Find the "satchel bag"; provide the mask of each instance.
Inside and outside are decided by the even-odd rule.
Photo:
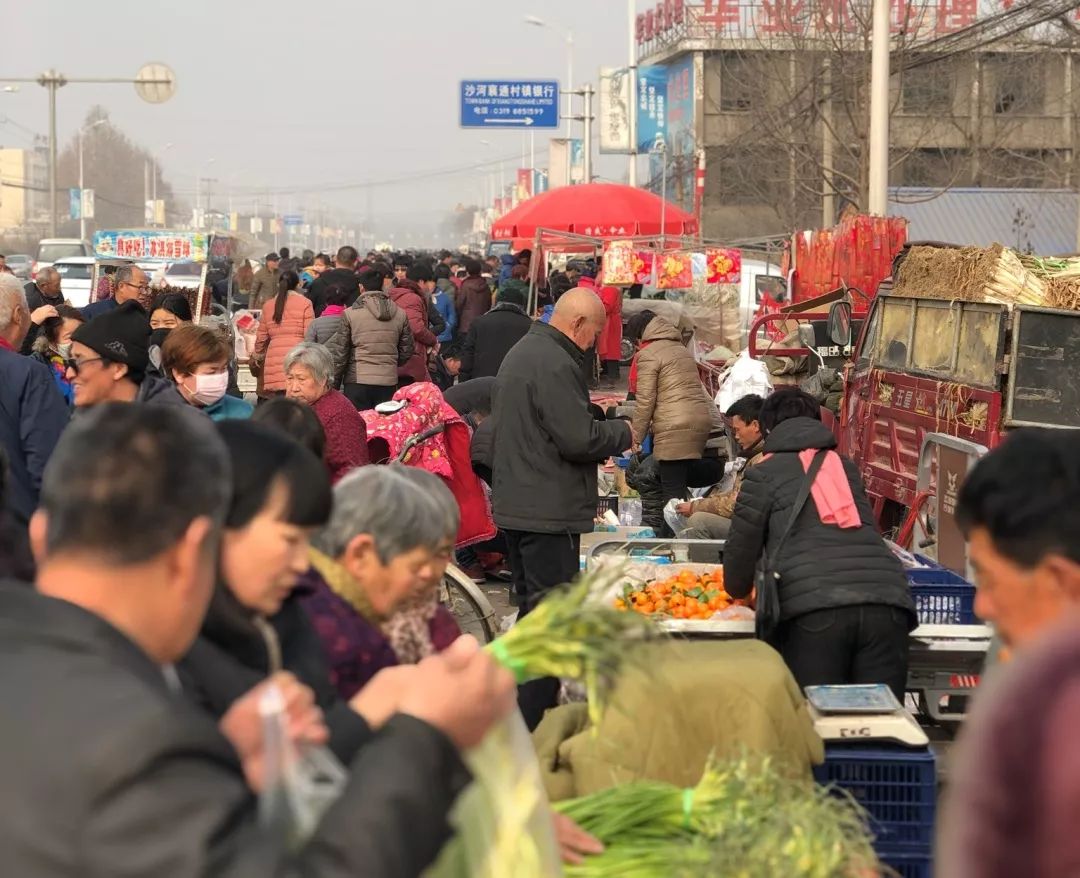
[[[779,589],[781,578],[777,568],[782,549],[792,529],[810,494],[813,483],[824,461],[827,450],[823,449],[817,452],[805,476],[794,504],[787,524],[779,539],[771,556],[763,553],[761,567],[757,576],[756,593],[755,634],[758,639],[771,643],[775,635],[780,619]]]

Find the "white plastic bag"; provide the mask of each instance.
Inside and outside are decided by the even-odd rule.
[[[498,725],[491,729],[481,744],[464,756],[474,780],[459,797],[450,814],[450,822],[456,834],[444,847],[438,859],[424,874],[424,878],[525,878],[558,878],[562,873],[559,851],[555,838],[551,810],[543,784],[534,745],[520,713],[515,710]]]
[[[263,792],[259,795],[259,818],[263,826],[287,838],[291,847],[299,847],[310,838],[326,810],[340,796],[347,779],[346,771],[330,751],[320,747],[306,748],[301,754],[288,738],[284,699],[277,685],[268,685],[260,700],[259,709],[263,722],[265,779]]]
[[[772,384],[768,369],[764,363],[751,357],[748,351],[742,351],[720,387],[715,399],[715,403],[721,411],[725,411],[738,400],[749,394],[757,394],[763,397],[768,396],[772,391]]]
[[[689,525],[688,519],[677,512],[676,507],[681,503],[686,501],[682,498],[671,498],[666,504],[663,510],[663,514],[665,521],[675,534],[677,535],[687,528]]]

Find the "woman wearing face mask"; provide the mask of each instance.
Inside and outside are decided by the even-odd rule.
[[[200,325],[184,325],[169,332],[162,349],[162,367],[164,374],[174,381],[177,389],[187,403],[202,410],[215,421],[249,418],[254,408],[244,400],[227,394],[229,382],[228,366],[230,351],[228,345],[219,333],[209,327]]]
[[[71,335],[85,321],[82,313],[77,309],[67,305],[56,306],[57,316],[44,321],[39,334],[33,345],[31,356],[50,368],[53,377],[69,406],[73,405],[74,397],[72,386],[66,375],[66,362],[71,356]]]

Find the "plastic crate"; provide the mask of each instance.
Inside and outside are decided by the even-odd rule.
[[[906,569],[906,573],[920,624],[945,624],[962,625],[979,624],[974,612],[975,587],[961,576],[921,556],[916,555],[919,561],[930,566],[926,568]]]
[[[935,756],[931,751],[883,748],[828,746],[824,764],[813,770],[818,783],[835,785],[847,791],[868,813],[877,851],[895,851],[899,848],[917,852],[929,849],[933,839],[937,792]]]
[[[881,862],[895,871],[900,878],[933,878],[933,865],[931,849],[927,847],[921,850],[911,849],[884,849],[876,851]]]

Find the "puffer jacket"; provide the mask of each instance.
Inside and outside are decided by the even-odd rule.
[[[437,336],[429,329],[427,299],[413,281],[403,280],[389,294],[390,298],[406,315],[414,339],[414,350],[412,356],[398,368],[398,376],[411,378],[416,382],[430,381],[427,363],[429,350],[437,344]]]
[[[903,569],[877,530],[871,507],[855,464],[848,458],[841,459],[863,526],[845,529],[822,523],[812,497],[808,498],[777,558],[777,544],[787,525],[805,475],[797,453],[806,449],[834,449],[837,443],[833,433],[818,420],[802,417],[780,422],[767,437],[765,444],[766,459],[745,471],[724,553],[725,588],[735,598],[747,597],[753,587],[756,566],[764,548],[771,570],[780,574],[779,597],[782,622],[821,609],[870,604],[892,606],[908,611],[912,628],[916,623],[914,606]]]
[[[462,334],[467,333],[473,322],[478,318],[490,310],[492,302],[492,293],[488,282],[482,277],[477,276],[466,278],[457,292],[455,303],[458,316],[458,331]]]
[[[413,357],[414,342],[407,315],[382,291],[364,292],[343,315],[348,325],[348,346],[344,383],[350,383],[381,386],[396,386],[398,379],[398,367]]]
[[[262,391],[285,391],[285,376],[284,359],[291,349],[304,340],[307,329],[314,318],[312,303],[302,294],[290,292],[287,297],[280,324],[273,320],[276,298],[268,301],[263,310],[256,338],[255,354],[264,358],[260,381]]]
[[[693,356],[683,344],[678,329],[662,317],[656,317],[649,324],[642,338],[645,345],[637,356],[637,377],[636,404],[632,424],[635,444],[640,445],[651,430],[654,442],[653,453],[660,460],[700,459],[712,425],[712,403],[705,394]]]
[[[340,306],[328,306],[322,316],[317,317],[308,325],[305,335],[305,340],[323,345],[329,352],[333,361],[332,387],[340,388],[346,367],[346,360],[348,353],[350,332],[348,323]]]

